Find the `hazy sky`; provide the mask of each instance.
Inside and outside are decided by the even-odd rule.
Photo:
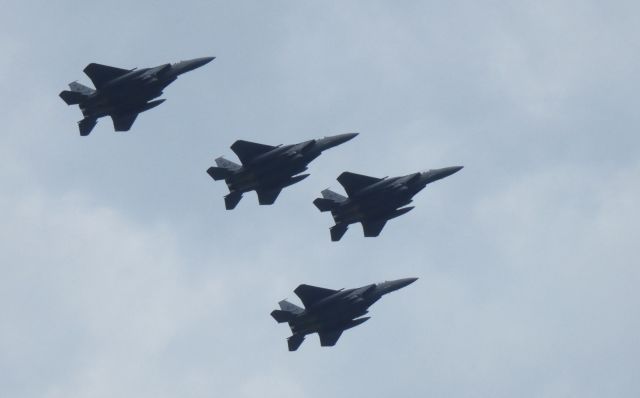
[[[453,1],[231,1],[64,1],[0,1],[0,99],[2,127],[0,147],[0,396],[14,398],[323,397],[640,397],[640,341],[638,239],[640,220],[640,144],[638,103],[640,59],[640,3],[633,1]],[[201,56],[217,56],[215,61],[180,78],[165,91],[166,103],[140,116],[130,132],[114,133],[110,119],[102,119],[89,137],[80,137],[76,124],[82,114],[56,96],[71,81],[91,83],[81,70],[92,61],[125,68],[152,66]],[[213,182],[205,171],[220,154],[236,160],[228,146],[239,138],[275,145],[353,131],[361,135],[325,153],[311,165],[311,177],[283,192],[274,206],[259,206],[251,193],[232,212],[224,210],[225,185]],[[326,187],[343,192],[335,179],[344,170],[381,177],[462,164],[463,171],[429,186],[415,198],[415,211],[388,223],[380,238],[363,238],[360,226],[352,226],[340,243],[329,241],[330,218],[310,203]],[[294,354],[287,351],[288,328],[268,316],[283,297],[298,302],[292,291],[300,282],[337,289],[403,277],[420,277],[419,281],[372,306],[370,322],[344,333],[336,347],[323,349],[313,335]]]

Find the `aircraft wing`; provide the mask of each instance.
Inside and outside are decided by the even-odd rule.
[[[358,174],[349,172],[343,172],[337,179],[338,181],[343,187],[347,193],[348,196],[351,196],[365,187],[373,184],[382,180],[383,179]]]
[[[276,148],[275,146],[266,145],[242,140],[238,140],[230,147],[238,157],[243,165],[251,162],[255,158]]]
[[[118,68],[100,64],[94,63],[90,63],[84,70],[85,74],[91,79],[96,89],[100,89],[110,81],[127,73],[131,71],[130,70]]]
[[[334,346],[337,342],[341,335],[343,331],[344,330],[336,330],[338,331],[324,332],[318,332],[320,339],[321,346]]]
[[[338,292],[337,290],[322,288],[304,284],[300,284],[293,292],[300,298],[306,309],[315,303],[321,300]]]
[[[363,228],[364,236],[367,237],[376,237],[380,234],[386,223],[386,220],[377,220],[373,221],[362,221],[361,223]]]
[[[116,114],[112,114],[111,116],[113,123],[115,131],[127,131],[131,128],[137,117],[139,113],[130,113],[122,115]]]
[[[280,188],[275,188],[277,189],[267,190],[256,190],[256,192],[258,196],[259,204],[262,205],[270,205],[274,203],[280,193],[282,189]]]

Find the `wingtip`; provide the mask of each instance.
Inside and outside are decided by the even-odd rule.
[[[92,63],[87,64],[83,70],[84,73],[88,73],[86,72],[92,68],[92,67],[96,67],[94,66],[98,64],[94,62],[90,62]]]

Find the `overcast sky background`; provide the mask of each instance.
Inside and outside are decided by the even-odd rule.
[[[473,1],[311,1],[207,1],[31,2],[3,1],[0,17],[0,120],[0,396],[28,398],[175,397],[640,397],[640,341],[638,243],[640,184],[639,85],[640,55],[640,3],[633,1],[539,1]],[[56,96],[71,80],[91,84],[81,70],[92,61],[125,68],[152,66],[201,56],[217,56],[212,63],[183,76],[165,91],[166,103],[140,116],[130,132],[114,133],[110,119],[101,119],[90,136],[80,138],[76,124],[82,114]],[[238,138],[270,144],[291,143],[355,130],[360,136],[325,153],[311,165],[311,177],[285,190],[274,206],[258,206],[255,194],[246,195],[235,211],[224,210],[225,184],[213,182],[205,171],[220,154],[236,161],[229,147]],[[429,186],[415,198],[416,210],[387,224],[380,238],[364,239],[360,227],[353,225],[339,244],[329,241],[330,218],[310,203],[326,187],[343,192],[335,179],[344,170],[381,177],[462,164],[463,171]],[[385,297],[372,308],[372,320],[345,333],[334,348],[321,348],[313,335],[293,354],[286,349],[287,326],[278,324],[268,315],[285,296],[298,303],[292,291],[300,282],[337,289],[404,277],[419,277],[419,282]]]

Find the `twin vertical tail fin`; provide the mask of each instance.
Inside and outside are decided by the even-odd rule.
[[[68,105],[77,105],[83,102],[96,91],[75,81],[69,84],[70,90],[64,90],[59,95],[65,102]],[[92,117],[86,117],[78,123],[81,136],[88,136],[90,133],[97,123],[97,119]]]
[[[347,198],[339,194],[328,189],[324,189],[321,193],[323,197],[322,198],[318,198],[313,201],[314,205],[322,212],[330,211],[334,209],[339,203],[344,202]]]
[[[331,211],[334,218],[334,220],[338,223],[331,228],[330,227],[331,241],[339,241],[346,232],[349,225],[339,222],[336,214],[337,210],[336,209],[341,203],[346,201],[348,198],[328,189],[326,189],[321,192],[323,198],[318,198],[313,201],[313,204],[322,212]]]
[[[286,300],[283,300],[278,303],[280,307],[280,310],[275,310],[271,312],[271,316],[279,323],[290,322],[294,320],[296,316],[304,312],[304,309],[297,306],[291,303]]]
[[[59,96],[64,100],[67,105],[75,105],[79,104],[85,100],[86,96],[80,93],[66,90],[60,93]]]
[[[240,165],[233,162],[224,158],[225,157],[220,157],[216,159],[215,160],[216,164],[219,168],[228,169],[226,170],[234,171],[240,169],[241,167]]]
[[[70,90],[63,91],[58,95],[69,105],[75,105],[79,104],[85,100],[89,96],[95,92],[95,90],[76,82],[69,83]]]
[[[337,203],[344,202],[348,198],[329,189],[326,189],[320,192],[325,199],[331,200]]]
[[[227,178],[233,174],[237,170],[241,168],[241,166],[237,164],[222,157],[215,159],[215,161],[217,166],[211,167],[206,172],[215,180],[222,180]]]
[[[292,313],[287,311],[281,310],[273,310],[270,315],[279,323],[289,322],[293,320],[295,318],[295,314]]]
[[[226,168],[218,167],[213,166],[208,169],[207,172],[213,179],[217,181],[219,180],[223,180],[229,177],[233,172],[230,170]]]
[[[294,320],[296,316],[303,312],[303,309],[291,303],[286,300],[279,301],[280,310],[275,310],[271,312],[271,316],[279,323],[290,322]]]
[[[280,307],[280,309],[285,311],[290,312],[297,315],[305,311],[304,310],[304,309],[294,304],[289,302],[286,300],[282,300],[278,303]]]
[[[291,303],[286,300],[279,301],[280,310],[275,310],[271,312],[271,316],[279,323],[288,322],[291,329],[294,334],[287,339],[287,342],[289,351],[296,351],[305,339],[304,335],[295,332],[293,322],[298,315],[304,312],[304,309]]]
[[[322,212],[330,211],[335,207],[336,203],[328,199],[322,198],[318,198],[313,201],[314,205]]]
[[[95,90],[91,88],[74,81],[74,82],[70,83],[69,86],[71,91],[82,94],[86,96],[88,96],[94,93],[96,91]]]
[[[234,174],[235,171],[241,168],[241,166],[222,157],[220,157],[215,160],[217,166],[210,167],[206,172],[215,180],[225,180]],[[228,210],[234,209],[242,198],[242,192],[231,191],[228,195],[225,196],[225,208]]]

